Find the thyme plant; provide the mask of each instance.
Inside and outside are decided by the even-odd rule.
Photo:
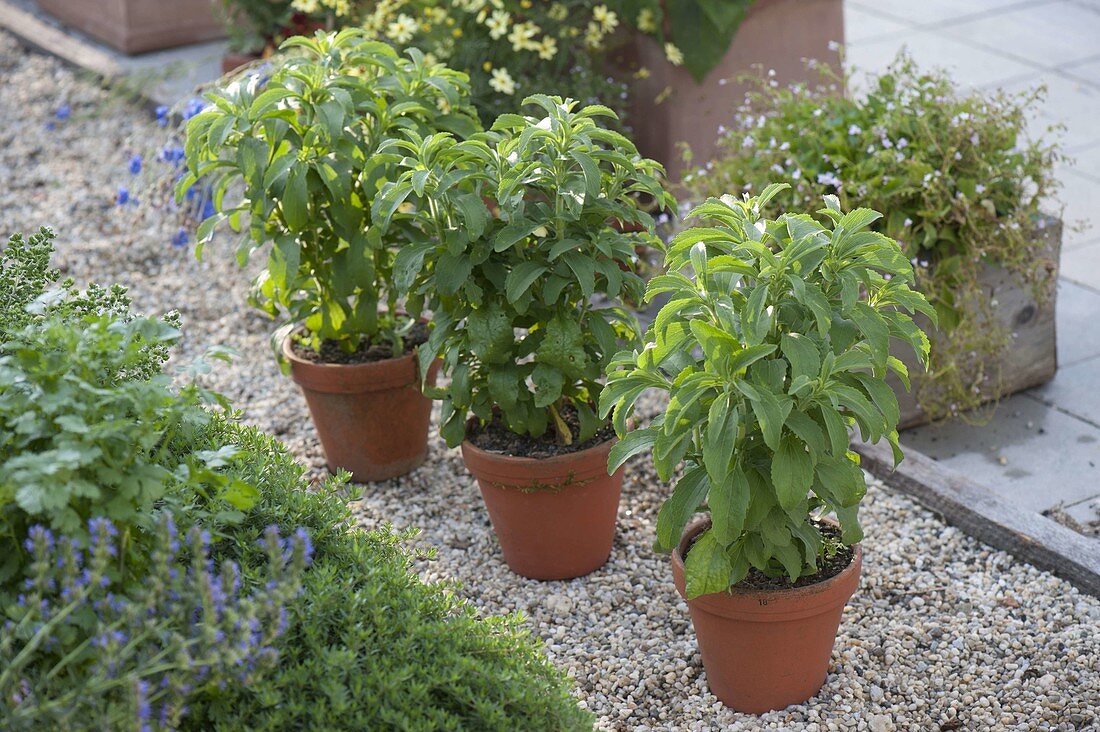
[[[723,136],[717,156],[685,180],[698,200],[730,191],[755,193],[778,175],[793,179],[793,206],[809,210],[825,194],[837,195],[843,207],[862,206],[887,212],[872,228],[898,241],[917,271],[916,286],[934,305],[944,337],[934,339],[928,372],[916,375],[915,394],[925,412],[936,418],[961,413],[999,394],[1000,374],[989,368],[1001,351],[1011,346],[1011,335],[994,320],[995,307],[978,279],[987,263],[1005,268],[1042,303],[1058,263],[1049,260],[1041,230],[1046,224],[1040,208],[1058,188],[1052,167],[1060,156],[1057,146],[1026,135],[1026,115],[1042,97],[1042,90],[1022,94],[962,92],[943,71],[922,71],[904,53],[860,95],[837,95],[837,86],[852,84],[824,68],[821,86],[781,88],[764,77]]]
[[[856,512],[867,487],[857,455],[849,450],[849,428],[856,427],[865,440],[888,439],[898,462],[902,457],[897,440],[898,402],[884,378],[892,371],[908,384],[907,367],[889,352],[892,337],[909,345],[923,362],[928,352],[928,338],[912,320],[912,313],[935,314],[923,296],[910,288],[914,271],[895,241],[868,229],[881,215],[866,208],[843,213],[836,196],[826,196],[817,218],[788,212],[773,220],[764,215],[766,204],[789,185],[768,185],[759,197],[710,199],[690,213],[714,224],[686,229],[671,241],[667,253],[667,272],[649,282],[647,299],[666,292],[670,298],[648,331],[644,348],[618,353],[608,369],[608,383],[601,397],[601,414],[614,413],[614,424],[621,438],[609,456],[609,472],[637,453],[650,450],[659,476],[667,481],[682,462],[684,470],[657,517],[657,548],[668,552],[676,546],[691,515],[705,503],[712,522],[686,556],[688,596],[724,591],[744,578],[751,567],[771,576],[785,575],[792,581],[815,572],[826,549],[820,529],[810,518],[835,511],[845,544],[855,544],[863,537]],[[645,426],[628,433],[627,422],[640,395],[650,388],[669,393],[668,409]]]
[[[401,174],[385,186],[375,203],[375,220],[396,225],[403,217],[421,228],[420,240],[398,253],[394,267],[398,284],[410,288],[409,308],[433,310],[434,330],[420,352],[422,372],[439,355],[451,379],[450,387],[436,392],[443,401],[441,434],[452,447],[463,440],[470,411],[484,424],[498,417],[510,432],[537,438],[552,428],[560,445],[587,441],[602,426],[595,413],[604,368],[622,341],[637,341],[636,320],[619,303],[624,296],[640,296],[643,281],[633,272],[637,245],[656,246],[653,218],[639,207],[639,195],[671,207],[672,201],[659,179],[664,171],[658,163],[641,157],[625,137],[596,123],[598,117],[614,117],[610,108],[594,105],[581,107],[576,101],[537,95],[524,100],[538,111],[533,115],[505,114],[498,118],[491,132],[460,142],[444,134],[398,143],[406,155]],[[575,435],[564,417],[574,411],[580,426]],[[416,212],[402,215],[398,206],[412,201]]]

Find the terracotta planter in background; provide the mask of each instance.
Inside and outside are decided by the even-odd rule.
[[[427,454],[427,440],[432,401],[421,392],[416,353],[365,364],[328,364],[306,361],[294,355],[287,338],[281,349],[291,365],[291,377],[300,387],[305,397],[330,470],[342,468],[351,472],[356,482],[380,481],[408,473],[423,463]],[[427,384],[434,385],[439,364],[434,362],[428,373]]]
[[[227,51],[223,56],[221,62],[221,71],[223,75],[229,74],[236,70],[262,58],[261,54],[255,53],[244,53],[231,51]]]
[[[213,0],[38,0],[39,6],[62,22],[127,54],[135,54],[217,39],[225,36],[223,24],[214,13]]]
[[[829,44],[844,42],[844,21],[843,0],[755,0],[738,29],[724,58],[698,84],[686,69],[670,65],[660,44],[647,36],[636,34],[622,55],[628,71],[644,66],[650,73],[649,78],[633,80],[629,123],[633,129],[632,136],[642,154],[665,164],[671,180],[678,181],[684,172],[678,144],[686,141],[695,152],[694,165],[702,166],[714,155],[719,125],[730,126],[735,109],[742,104],[748,86],[737,82],[737,76],[752,71],[755,64],[775,70],[778,83],[818,81],[818,72],[806,68],[803,59],[814,59],[835,66],[839,63],[839,51]]]
[[[460,448],[467,468],[477,480],[507,564],[517,574],[538,580],[561,580],[586,575],[605,564],[610,554],[614,537],[623,473],[622,467],[611,476],[607,475],[607,458],[614,441],[608,441],[579,452],[547,458],[512,457],[479,449],[467,440]]]
[[[726,705],[740,712],[758,714],[804,702],[818,692],[826,679],[829,662],[844,607],[859,584],[862,555],[861,545],[855,545],[852,562],[840,574],[817,584],[786,590],[750,590],[708,594],[687,601],[683,557],[693,539],[709,526],[709,519],[701,518],[689,524],[679,545],[671,556],[675,586],[688,605],[710,689]]]

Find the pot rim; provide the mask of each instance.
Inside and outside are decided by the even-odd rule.
[[[293,331],[282,338],[281,350],[286,359],[296,365],[300,365],[306,368],[333,369],[345,370],[362,369],[389,364],[408,359],[415,359],[417,355],[417,347],[401,356],[358,363],[336,363],[320,361],[312,361],[296,356],[291,346]]]
[[[677,590],[686,603],[717,615],[769,622],[788,620],[815,615],[830,607],[845,605],[858,586],[862,563],[862,543],[852,544],[853,555],[851,561],[841,572],[823,581],[797,588],[762,589],[730,588],[723,592],[716,592],[687,599],[683,555],[692,539],[711,525],[710,516],[695,518],[687,526],[680,541],[672,552],[673,574]],[[798,608],[781,609],[768,607],[771,600],[779,600],[799,604]]]
[[[559,464],[563,465],[588,459],[600,452],[609,453],[611,448],[618,440],[617,436],[600,442],[587,449],[541,458],[522,456],[513,456],[483,449],[478,447],[466,437],[461,444],[461,448],[464,453],[469,452],[477,459],[505,463],[513,465],[548,466]]]

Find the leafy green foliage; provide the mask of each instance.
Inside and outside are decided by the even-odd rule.
[[[849,451],[848,427],[855,426],[865,440],[889,440],[897,459],[898,402],[884,380],[889,370],[906,377],[904,365],[888,353],[891,338],[909,344],[922,361],[928,356],[928,339],[910,317],[916,311],[935,317],[924,297],[910,288],[914,272],[896,242],[868,228],[880,215],[865,208],[843,213],[835,196],[827,196],[819,214],[826,226],[805,214],[787,213],[772,221],[761,214],[766,204],[788,185],[769,185],[757,199],[711,198],[691,213],[715,224],[686,229],[670,242],[666,263],[669,272],[650,281],[647,299],[666,292],[670,297],[646,335],[646,348],[618,353],[610,366],[600,405],[601,415],[614,411],[614,425],[623,438],[609,457],[609,471],[643,450],[652,450],[657,474],[667,481],[682,461],[685,471],[658,515],[657,547],[668,552],[678,543],[687,520],[706,501],[713,522],[688,554],[686,569],[689,596],[722,591],[742,580],[751,566],[774,577],[785,573],[791,580],[815,572],[825,549],[821,533],[809,519],[815,512],[836,512],[847,544],[862,538],[856,509],[867,488],[855,454]],[[627,421],[641,392],[652,387],[669,393],[668,409],[645,427],[627,434]]]
[[[397,294],[392,286],[394,256],[409,241],[407,226],[391,226],[384,239],[374,222],[372,208],[382,184],[397,175],[397,141],[443,130],[462,137],[478,129],[465,75],[428,60],[413,48],[404,59],[384,43],[366,40],[363,30],[348,29],[336,34],[292,38],[282,45],[287,52],[266,81],[257,75],[232,81],[207,95],[211,106],[188,122],[185,152],[190,174],[181,178],[176,191],[180,198],[200,178],[212,186],[215,214],[199,225],[199,251],[223,222],[243,234],[237,257],[243,266],[256,248],[267,249],[267,267],[254,283],[252,302],[272,317],[282,317],[285,330],[304,324],[307,344],[319,352],[323,341],[333,341],[352,352],[365,340],[388,342],[400,353],[402,332],[413,323],[397,314]]]
[[[491,131],[462,142],[443,134],[397,144],[406,153],[400,175],[385,185],[375,202],[375,221],[393,226],[408,221],[421,228],[421,239],[399,253],[395,266],[401,284],[409,287],[408,307],[413,313],[425,308],[434,311],[434,331],[420,351],[422,372],[439,355],[451,377],[450,389],[438,392],[443,401],[441,436],[452,446],[462,442],[469,412],[484,422],[499,414],[512,432],[538,437],[553,425],[561,442],[568,444],[574,438],[561,416],[567,405],[579,414],[581,442],[591,437],[601,424],[594,414],[604,368],[622,341],[637,340],[636,320],[619,303],[623,297],[640,295],[642,281],[631,269],[637,245],[656,246],[653,218],[639,207],[639,195],[670,207],[672,200],[662,186],[660,164],[641,158],[627,138],[596,123],[597,117],[614,115],[608,108],[535,95],[524,101],[540,110],[534,115],[502,114]],[[402,215],[393,203],[415,200],[415,212]]]
[[[826,70],[818,88],[773,88],[765,78],[736,116],[714,162],[685,180],[699,199],[728,192],[757,192],[779,172],[794,179],[794,206],[810,210],[824,194],[836,194],[844,207],[861,206],[889,213],[872,224],[872,229],[898,240],[917,272],[917,287],[936,308],[944,337],[934,339],[929,372],[916,375],[915,393],[924,410],[935,417],[955,414],[1000,394],[999,376],[986,367],[1012,340],[994,318],[995,307],[977,279],[988,262],[1007,269],[1041,300],[1056,268],[1044,252],[1045,243],[1036,235],[1041,205],[1057,188],[1052,166],[1060,158],[1056,147],[1025,136],[1026,115],[1042,97],[1042,90],[1018,95],[961,91],[943,72],[923,72],[904,54],[861,95],[836,94],[837,85],[851,86]]]

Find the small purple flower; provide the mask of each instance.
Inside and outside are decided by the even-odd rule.
[[[55,117],[60,120],[68,120],[71,116],[71,106],[68,104],[62,104],[55,110]]]
[[[155,112],[157,124],[162,127],[168,126],[169,107],[164,105],[156,106]]]
[[[171,241],[172,246],[176,248],[182,248],[187,245],[189,238],[187,230],[181,227],[172,238]]]
[[[179,146],[172,146],[170,145],[163,148],[159,154],[159,159],[164,162],[171,163],[178,163],[184,159],[184,149]]]
[[[117,205],[121,206],[126,204],[130,202],[130,193],[127,187],[120,187],[117,194],[116,201]]]
[[[825,172],[817,175],[817,182],[820,184],[840,188],[841,184],[841,180],[832,172]]]
[[[143,157],[141,154],[135,154],[130,159],[128,167],[131,174],[136,175],[140,173],[142,169]]]
[[[189,120],[204,111],[206,107],[202,99],[196,98],[192,98],[185,106],[182,112],[182,116],[184,120]]]
[[[205,201],[202,212],[202,219],[206,219],[214,216],[217,212],[212,198],[207,198]]]

